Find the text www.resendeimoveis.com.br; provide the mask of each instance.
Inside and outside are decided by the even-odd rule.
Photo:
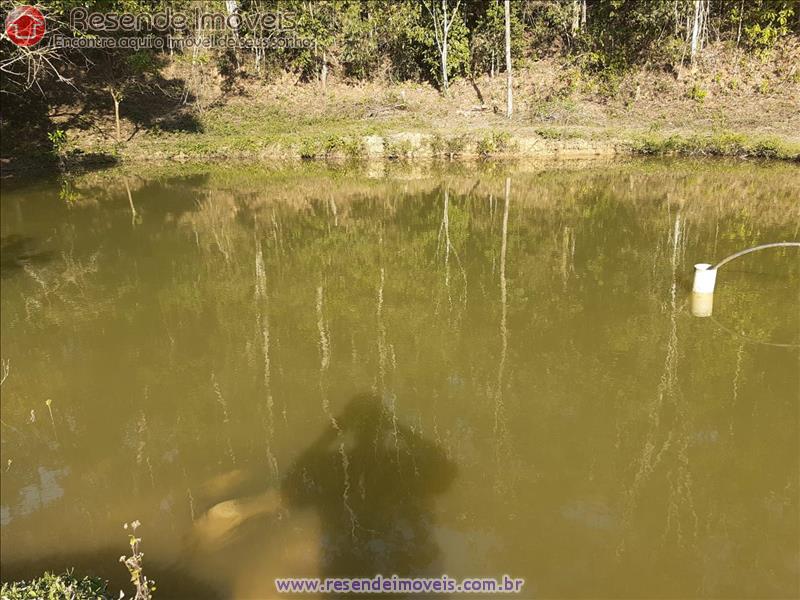
[[[524,579],[504,575],[500,578],[467,578],[459,580],[446,575],[436,578],[411,578],[394,575],[390,577],[378,575],[372,578],[281,578],[275,579],[276,590],[281,593],[373,593],[384,593],[388,594],[407,593],[435,594],[440,593],[519,593],[524,585]]]

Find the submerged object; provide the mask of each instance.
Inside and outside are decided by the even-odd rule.
[[[707,317],[712,315],[713,307],[713,294],[716,281],[717,269],[708,263],[699,263],[695,265],[695,272],[692,291],[691,304],[691,312],[694,317]]]
[[[708,263],[699,263],[694,265],[695,269],[692,292],[691,311],[693,316],[702,317],[712,316],[713,304],[713,297],[717,276],[718,269],[729,262],[741,256],[763,249],[777,247],[800,247],[800,242],[776,242],[760,245],[737,252],[723,259],[715,265]]]
[[[713,310],[713,293],[703,293],[693,292],[691,298],[691,314],[696,317],[711,317]]]

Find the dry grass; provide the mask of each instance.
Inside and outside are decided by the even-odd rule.
[[[94,128],[69,132],[71,149],[115,154],[127,160],[250,157],[315,157],[371,153],[362,141],[369,136],[386,137],[399,134],[439,135],[449,139],[468,136],[464,155],[478,155],[481,140],[502,131],[521,141],[514,151],[520,154],[563,152],[573,146],[591,153],[638,147],[639,137],[738,135],[751,139],[771,137],[781,144],[800,144],[800,134],[795,121],[800,99],[800,48],[791,42],[766,55],[753,55],[723,45],[711,45],[695,69],[656,65],[617,76],[592,76],[556,57],[534,61],[519,70],[515,81],[515,115],[510,121],[504,117],[505,78],[456,79],[446,99],[428,84],[374,82],[353,84],[332,79],[324,90],[316,84],[300,84],[290,74],[269,84],[252,78],[239,81],[234,89],[223,93],[218,75],[193,69],[187,62],[168,65],[167,76],[183,78],[196,101],[189,107],[199,124],[199,131],[164,131],[157,127],[137,130],[130,122],[124,125],[128,143],[115,145],[112,114],[98,118]]]

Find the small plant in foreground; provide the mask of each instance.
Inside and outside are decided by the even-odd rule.
[[[57,158],[60,169],[64,167],[64,150],[67,144],[68,139],[67,132],[61,129],[57,129],[48,133],[47,136],[52,146],[52,154]]]
[[[69,180],[64,179],[61,184],[59,192],[59,198],[64,202],[69,205],[73,204],[80,198]]]
[[[67,144],[67,134],[65,130],[57,129],[53,131],[48,133],[47,136],[52,145],[52,149],[55,155],[59,155]]]
[[[96,577],[87,577],[79,578],[73,575],[73,571],[68,571],[57,575],[46,572],[40,577],[27,581],[2,583],[0,594],[3,600],[24,600],[44,598],[51,599],[90,600],[109,600],[114,597],[107,591],[107,584],[103,579]]]
[[[55,600],[121,600],[127,596],[121,590],[117,596],[107,590],[108,582],[98,577],[86,576],[79,578],[73,575],[73,570],[69,570],[59,575],[46,572],[41,576],[28,581],[4,582],[0,590],[0,599],[5,600],[38,600],[42,599]],[[141,539],[135,536],[137,528],[141,525],[139,521],[133,521],[130,525],[133,532],[129,537],[131,557],[121,556],[120,561],[128,568],[136,593],[132,600],[152,600],[156,587],[155,582],[147,578],[143,573],[143,554],[140,550]],[[9,458],[7,471],[13,461]],[[123,528],[128,529],[129,525],[125,523]]]
[[[131,576],[131,581],[134,585],[136,590],[134,600],[151,600],[156,589],[155,582],[148,579],[143,573],[143,554],[140,549],[141,538],[136,537],[136,530],[142,524],[138,521],[132,521],[131,526],[132,533],[128,536],[132,555],[129,557],[122,555],[119,560],[125,565]],[[123,528],[128,529],[128,523],[125,523]]]

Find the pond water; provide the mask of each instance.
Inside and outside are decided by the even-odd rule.
[[[582,165],[486,166],[257,167],[179,166],[96,173],[66,180],[2,184],[2,496],[2,576],[5,581],[71,567],[128,585],[119,557],[129,549],[123,523],[140,520],[145,572],[158,581],[157,598],[274,597],[274,577],[376,576],[523,577],[522,597],[736,597],[783,598],[800,596],[800,423],[800,254],[794,248],[762,251],[736,260],[720,271],[711,318],[696,318],[690,311],[691,267],[757,244],[800,238],[800,170],[795,166],[735,162],[640,161]]]

